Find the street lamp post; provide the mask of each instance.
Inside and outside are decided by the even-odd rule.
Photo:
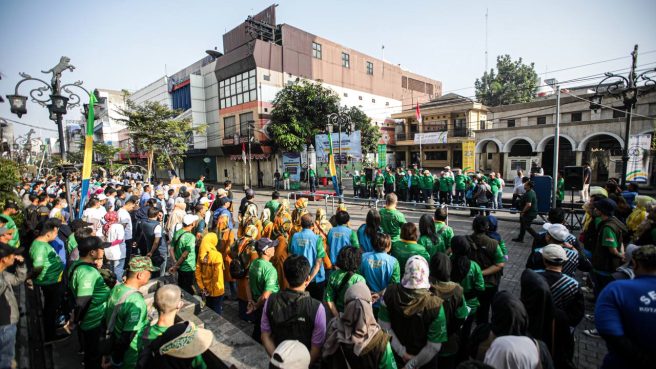
[[[346,113],[342,112],[343,113],[332,113],[328,115],[328,122],[326,126],[326,130],[328,134],[332,134],[333,128],[336,126],[338,129],[338,169],[339,167],[338,176],[338,181],[340,193],[343,193],[342,174],[342,158],[341,137],[342,129],[343,125],[346,133],[350,135],[354,130],[350,115]]]
[[[48,108],[50,119],[56,122],[58,127],[59,145],[62,162],[66,162],[67,158],[66,147],[62,118],[69,110],[80,106],[81,97],[71,90],[72,86],[83,90],[88,97],[89,93],[82,85],[83,81],[78,81],[61,85],[61,74],[66,70],[72,71],[76,68],[70,64],[70,58],[62,56],[58,64],[47,71],[41,71],[45,74],[52,74],[50,83],[22,72],[18,74],[24,78],[16,84],[14,95],[7,95],[10,105],[10,110],[20,118],[22,115],[27,113],[27,104],[28,96],[20,95],[18,93],[20,85],[28,81],[34,81],[38,82],[42,85],[29,91],[29,96],[32,102],[35,102],[44,107]],[[72,209],[72,205],[70,195],[70,184],[67,171],[64,171],[63,175],[65,179],[67,199],[70,208]],[[63,96],[62,92],[67,95]]]
[[[629,140],[632,122],[632,115],[638,96],[644,94],[646,89],[645,87],[652,88],[656,85],[656,81],[650,78],[648,74],[656,72],[656,68],[647,70],[640,74],[636,74],[638,51],[638,45],[635,45],[632,54],[632,62],[631,69],[627,77],[611,73],[605,73],[605,78],[595,87],[595,93],[591,98],[590,110],[598,110],[601,106],[602,98],[604,94],[623,98],[624,107],[626,111],[625,124],[624,145],[622,153],[622,165],[621,184],[625,189],[629,155]],[[642,86],[638,86],[639,82],[644,82]],[[612,83],[607,83],[607,81],[612,81]],[[600,94],[600,87],[602,90]]]

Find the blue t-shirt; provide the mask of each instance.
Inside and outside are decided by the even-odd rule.
[[[308,260],[312,269],[314,266],[318,257],[318,248],[317,243],[322,239],[310,229],[303,229],[302,231],[294,234],[288,247],[288,251],[290,254],[301,255],[305,256]],[[319,283],[325,281],[325,275],[324,266],[322,262],[319,272],[316,275],[313,281]],[[321,241],[321,247],[323,247],[323,243]]]
[[[367,285],[372,292],[379,292],[385,289],[392,283],[396,283],[400,282],[400,268],[399,263],[396,258],[384,252],[368,252],[362,255],[360,274],[365,278]],[[373,306],[379,306],[379,299]]]
[[[61,260],[65,268],[67,263],[67,258],[65,244],[58,236],[55,240],[51,241],[50,244],[53,248]]]
[[[656,348],[656,304],[656,276],[637,276],[632,280],[618,280],[607,285],[598,297],[595,309],[595,326],[600,334],[614,336],[624,336],[631,340],[636,346],[645,351]],[[604,359],[602,369],[619,368],[629,368],[629,364],[609,347],[608,353]]]
[[[330,253],[330,258],[332,263],[336,265],[337,257],[341,249],[352,244],[351,240],[351,236],[353,232],[348,226],[344,225],[338,225],[338,226],[331,228],[327,236],[327,242],[329,247]]]
[[[369,236],[365,232],[367,225],[363,223],[357,231],[357,235],[361,249],[362,248],[362,253],[366,253],[374,251],[373,249],[372,242]]]

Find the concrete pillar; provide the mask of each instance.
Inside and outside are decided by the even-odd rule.
[[[583,151],[575,151],[576,159],[575,163],[576,166],[580,166],[582,165],[583,157]]]
[[[411,162],[410,148],[408,147],[406,147],[405,150],[405,159],[406,167],[410,167],[412,163]]]

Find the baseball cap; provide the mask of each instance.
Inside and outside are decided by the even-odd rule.
[[[152,260],[146,256],[135,256],[130,259],[129,266],[129,270],[133,272],[148,271],[159,271],[161,268],[156,267],[152,264]]]
[[[615,210],[617,207],[617,205],[615,201],[611,199],[605,198],[604,198],[594,202],[594,207],[604,214],[607,215],[612,215]]]
[[[565,225],[560,224],[544,223],[542,228],[545,229],[551,237],[560,242],[563,242],[571,235]]]
[[[268,249],[274,247],[278,246],[278,241],[272,241],[271,239],[267,238],[260,238],[256,243],[256,249],[257,251],[262,253]]]
[[[230,199],[226,197],[222,197],[218,199],[218,202],[219,206],[223,206],[228,203],[230,203]]]
[[[187,226],[192,224],[200,218],[196,215],[188,214],[184,216],[183,219],[182,223]]]
[[[556,263],[561,263],[568,260],[568,258],[565,250],[562,246],[554,244],[549,244],[541,249],[542,256],[545,260]]]
[[[98,200],[101,201],[102,201],[107,199],[107,197],[104,193],[100,193],[102,194],[97,195]]]
[[[3,243],[0,243],[0,258],[3,258],[12,254],[17,255],[22,254],[24,250],[25,249],[21,247],[17,248],[12,247],[7,244]]]
[[[296,340],[285,340],[279,344],[272,355],[270,362],[275,368],[286,369],[307,369],[310,364],[310,354],[306,346]]]

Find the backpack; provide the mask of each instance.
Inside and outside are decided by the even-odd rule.
[[[128,297],[135,293],[140,292],[136,289],[125,292],[118,301],[114,307],[109,321],[106,326],[101,332],[98,343],[99,352],[103,354],[108,355],[111,351],[113,343],[113,332],[116,319],[120,306],[126,301]]]
[[[232,246],[230,252],[232,259],[229,266],[229,269],[231,277],[237,279],[242,279],[246,277],[251,263],[250,256],[251,252],[254,251],[254,240],[244,238],[240,243]]]

